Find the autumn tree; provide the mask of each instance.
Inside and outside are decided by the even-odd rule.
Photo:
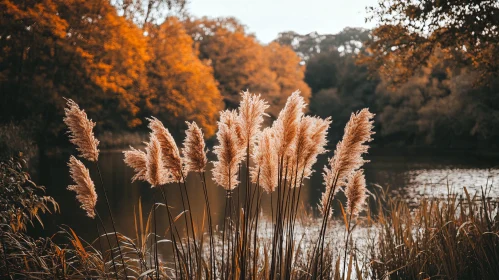
[[[275,45],[264,47],[250,34],[246,32],[245,27],[233,18],[223,18],[213,19],[203,18],[188,20],[184,23],[188,32],[194,40],[201,59],[206,61],[214,68],[214,75],[219,84],[219,88],[227,107],[232,108],[237,107],[241,91],[248,89],[252,92],[261,93],[264,98],[275,105],[273,109],[278,110],[283,101],[296,89],[300,89],[307,98],[309,94],[308,86],[302,82],[304,69],[299,64],[299,59],[289,48],[282,48]],[[284,70],[287,66],[289,69]]]
[[[6,0],[0,3],[1,17],[0,54],[1,122],[27,120],[36,124],[32,126],[42,138],[48,135],[47,131],[58,132],[62,110],[64,103],[63,97],[75,99],[97,119],[101,128],[120,128],[139,125],[140,121],[137,117],[138,109],[137,103],[140,99],[144,88],[145,62],[148,58],[146,51],[146,42],[139,29],[118,15],[113,7],[106,1],[86,1],[80,0],[64,1],[52,0],[15,2]]]
[[[384,138],[386,142],[399,145],[425,145],[449,147],[468,147],[468,148],[494,145],[499,139],[499,134],[495,128],[499,125],[499,99],[496,93],[499,88],[499,83],[495,80],[489,85],[476,86],[474,82],[479,74],[471,68],[457,68],[459,62],[443,59],[446,55],[437,51],[429,59],[427,65],[416,71],[415,75],[409,78],[407,82],[401,83],[396,87],[392,87],[389,80],[382,80],[376,90],[377,103],[379,110],[380,136]]]
[[[196,52],[193,48],[193,42],[191,38],[186,32],[182,23],[172,16],[159,26],[149,27],[149,47],[152,57],[147,66],[148,70],[148,80],[150,91],[148,99],[149,107],[153,114],[166,122],[177,131],[185,127],[185,120],[195,121],[204,128],[205,136],[210,136],[215,133],[219,110],[223,109],[222,98],[219,91],[210,66],[203,63],[198,57]]]
[[[389,1],[380,1],[378,6],[370,8],[370,19],[379,22],[379,26],[373,32],[373,38],[368,44],[371,53],[364,58],[364,62],[368,63],[372,71],[382,74],[393,83],[403,82],[415,74],[416,70],[427,63],[432,54],[436,51],[446,54],[448,59],[461,61],[463,65],[472,65],[478,73],[481,81],[489,80],[498,74],[499,66],[498,48],[499,42],[499,2],[494,0],[467,0],[439,1],[425,0],[421,1],[411,0],[393,0]]]
[[[288,46],[283,46],[276,42],[273,42],[263,48],[269,62],[270,71],[274,74],[274,81],[278,88],[278,90],[274,92],[268,92],[267,95],[271,104],[269,111],[273,116],[277,116],[280,109],[284,106],[288,96],[295,90],[299,89],[304,97],[308,99],[311,95],[310,87],[304,82],[305,73],[304,72],[305,67],[300,64],[300,57]]]

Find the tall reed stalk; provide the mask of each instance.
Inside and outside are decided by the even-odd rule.
[[[93,128],[95,127],[95,123],[88,119],[86,113],[82,110],[79,107],[73,100],[67,98],[67,106],[65,109],[65,116],[64,121],[69,128],[70,140],[77,148],[80,153],[80,156],[96,164],[107,207],[109,213],[114,234],[116,239],[125,278],[127,278],[127,273],[119,238],[116,230],[112,213],[106,189],[104,185],[98,162],[99,151],[97,147],[100,142],[94,137]],[[96,194],[95,196],[95,204],[96,202]],[[82,205],[84,205],[84,201],[82,201]],[[73,156],[71,159],[75,159]],[[88,179],[90,180],[89,174]]]
[[[371,141],[373,115],[366,109],[353,114],[345,129],[343,140],[338,143],[334,156],[329,161],[329,168],[325,168],[324,178],[326,187],[320,205],[323,216],[318,238],[308,255],[309,263],[305,274],[295,268],[299,245],[295,230],[305,180],[310,178],[317,156],[326,152],[328,129],[332,120],[304,115],[306,104],[299,91],[292,93],[277,118],[270,127],[262,128],[266,110],[269,106],[260,96],[246,92],[241,93],[241,103],[237,110],[221,111],[216,136],[218,143],[212,150],[216,158],[211,169],[214,182],[226,191],[222,231],[215,233],[205,170],[208,163],[203,133],[196,123],[187,123],[186,137],[180,150],[171,134],[161,121],[153,117],[148,119],[151,132],[145,152],[134,148],[124,152],[125,163],[134,169],[135,173],[132,179],[146,181],[154,188],[160,189],[166,208],[175,274],[175,278],[198,279],[288,279],[301,275],[306,279],[324,278],[325,262],[330,263],[330,252],[325,255],[325,238],[334,196],[341,187],[360,182],[359,170],[365,161],[361,155],[367,151],[366,143]],[[203,227],[197,237],[189,193],[187,186],[187,176],[189,172],[198,172],[208,224],[208,242],[204,242]],[[81,148],[82,156],[97,162],[98,152],[96,148],[98,143],[91,130],[95,124],[87,121],[83,135],[89,138],[81,143],[81,137],[70,139]],[[347,187],[349,224],[360,210],[365,194],[365,188]],[[270,196],[271,226],[270,237],[264,238],[259,230],[263,196]],[[154,259],[154,276],[160,278],[162,269],[158,251],[156,224],[159,220],[155,205],[152,212],[154,236],[151,240],[153,251],[149,256]],[[164,188],[173,183],[178,186],[182,208],[176,218],[172,213]],[[186,234],[185,238],[179,233],[177,222],[182,215]],[[351,231],[348,224],[347,241]],[[353,204],[354,194],[358,202]],[[204,256],[205,252],[209,257],[207,262]],[[218,246],[221,254],[215,253]],[[126,277],[126,268],[122,258],[123,265]],[[345,244],[345,255],[348,248]]]

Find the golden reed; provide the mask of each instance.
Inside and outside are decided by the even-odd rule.
[[[68,164],[69,168],[70,176],[77,185],[70,185],[67,189],[71,191],[75,191],[77,200],[80,202],[82,209],[86,211],[87,216],[93,219],[96,215],[95,211],[95,207],[97,202],[97,195],[94,183],[90,177],[89,171],[84,165],[84,164],[73,156],[71,156]]]
[[[163,123],[156,118],[152,117],[154,118],[149,119],[149,127],[152,131],[152,135],[158,140],[160,147],[161,151],[161,155],[164,167],[171,175],[173,181],[178,182],[183,182],[182,163],[179,151],[174,139],[168,130],[164,127]]]
[[[358,169],[349,179],[348,183],[345,189],[345,194],[347,198],[347,210],[350,215],[354,216],[358,215],[361,210],[362,210],[367,198],[367,194],[366,183],[364,173],[362,169]]]
[[[224,222],[224,234],[236,234],[227,240],[231,245],[227,249],[227,263],[222,265],[222,277],[230,278],[238,263],[245,263],[239,268],[249,274],[246,265],[254,265],[251,270],[255,273],[258,262],[254,253],[251,260],[251,252],[255,250],[258,242],[258,219],[261,203],[259,192],[254,192],[261,187],[266,193],[274,193],[272,243],[269,273],[273,275],[283,269],[291,271],[294,241],[294,227],[304,178],[309,180],[318,156],[326,152],[327,138],[331,119],[303,115],[307,104],[298,90],[292,93],[277,118],[270,127],[262,128],[266,110],[269,106],[260,96],[246,92],[241,93],[241,102],[238,110],[226,110],[221,112],[216,135],[218,142],[213,151],[216,157],[211,170],[214,182],[229,193],[240,185],[239,178],[245,175],[251,178],[247,183],[246,196],[250,201],[244,203],[244,220],[238,220],[245,227],[226,230],[230,222]],[[206,189],[204,172],[207,167],[207,152],[203,133],[196,123],[187,123],[186,136],[180,153],[173,137],[160,120],[151,116],[149,120],[150,138],[144,151],[133,148],[124,152],[124,162],[135,171],[132,181],[141,180],[149,182],[153,188],[175,182],[186,195],[191,227],[186,224],[186,230],[192,229],[192,240],[188,231],[187,257],[174,244],[173,248],[179,263],[184,262],[186,275],[192,273],[191,266],[196,265],[197,259],[191,260],[190,240],[194,241],[194,254],[198,253],[186,185],[181,189],[181,184],[189,172],[198,172]],[[323,265],[324,238],[331,201],[340,187],[344,187],[347,198],[347,210],[350,216],[356,216],[363,208],[367,195],[364,172],[360,169],[365,162],[362,155],[368,151],[367,143],[371,141],[374,114],[364,109],[351,115],[342,140],[337,145],[334,153],[323,173],[325,188],[319,206],[324,216],[319,239],[314,249],[311,275],[317,275]],[[72,100],[68,100],[65,121],[71,131],[71,142],[75,144],[83,157],[91,161],[97,161],[99,152],[97,148],[98,142],[91,131],[95,125]],[[94,210],[97,196],[87,169],[75,157],[70,157],[71,174],[77,185],[69,187],[77,196],[88,216],[93,218],[96,214]],[[211,270],[216,271],[213,236],[209,214]],[[232,220],[232,201],[228,205],[226,200],[226,214]],[[210,213],[207,191],[203,189],[208,213]],[[246,159],[246,174],[239,174]],[[182,239],[178,232],[172,232],[172,238]],[[229,256],[230,249],[232,257],[237,255],[238,261]],[[222,264],[225,256],[225,248],[222,254]],[[182,197],[183,209],[187,209]],[[177,230],[173,223],[173,231]]]
[[[239,108],[239,116],[243,142],[245,143],[245,147],[251,150],[255,143],[261,131],[261,126],[264,120],[263,117],[268,115],[263,112],[269,107],[266,101],[263,100],[260,95],[252,94],[248,92],[250,91],[246,91],[241,94],[241,100]]]
[[[237,177],[239,164],[244,157],[244,147],[241,127],[239,118],[236,111],[225,110],[221,112],[218,124],[218,130],[216,134],[219,145],[215,146],[213,152],[217,157],[217,161],[213,161],[213,167],[212,172],[214,181],[220,186],[229,191],[233,190],[239,183]]]
[[[135,173],[135,174],[132,178],[132,182],[139,180],[146,181],[147,171],[147,156],[145,152],[136,149],[132,147],[131,146],[129,151],[124,151],[124,162],[129,166],[134,169]]]
[[[362,155],[367,152],[369,147],[366,143],[372,141],[373,129],[373,122],[374,114],[370,113],[367,108],[356,113],[352,113],[350,119],[345,128],[343,139],[337,145],[333,157],[329,159],[329,168],[325,167],[323,175],[326,189],[322,196],[320,203],[320,208],[323,214],[326,210],[325,208],[329,203],[332,195],[333,197],[340,188],[335,186],[345,186],[349,177],[367,161],[363,159]]]
[[[99,142],[94,136],[93,129],[96,124],[87,118],[86,113],[82,110],[79,107],[73,100],[67,98],[67,106],[64,110],[65,112],[65,116],[63,120],[69,129],[70,135],[70,142],[75,145],[80,153],[80,156],[90,161],[97,161],[99,154],[98,146]]]
[[[185,131],[186,135],[183,145],[182,152],[184,167],[186,174],[189,172],[204,172],[207,162],[206,149],[204,140],[204,136],[201,130],[195,122],[190,123],[186,122],[189,128]]]

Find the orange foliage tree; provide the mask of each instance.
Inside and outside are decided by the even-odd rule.
[[[288,46],[283,46],[276,42],[272,42],[268,46],[264,46],[270,69],[275,74],[275,82],[278,87],[278,92],[271,95],[270,102],[272,103],[269,109],[272,115],[277,116],[279,110],[276,108],[282,108],[285,104],[286,100],[290,93],[298,89],[301,91],[303,96],[308,99],[311,95],[311,88],[304,82],[305,70],[305,66],[300,64],[301,58]]]
[[[148,65],[148,79],[150,91],[148,102],[153,114],[166,121],[177,131],[185,126],[184,120],[193,120],[202,126],[207,137],[215,133],[218,112],[223,108],[222,98],[218,89],[217,84],[213,76],[211,67],[202,62],[193,48],[193,42],[190,36],[185,31],[183,26],[176,18],[172,17],[159,26],[150,26],[149,46],[152,58]]]
[[[138,23],[133,14],[143,1],[71,0],[30,0],[24,1],[2,0],[0,4],[0,116],[0,124],[28,120],[38,136],[45,137],[50,129],[53,136],[61,135],[60,113],[65,102],[62,97],[72,98],[88,111],[93,118],[99,120],[97,129],[115,131],[141,126],[145,116],[156,115],[169,125],[175,134],[185,128],[185,120],[195,120],[204,130],[207,138],[214,134],[218,111],[223,109],[223,99],[228,107],[235,107],[239,102],[240,92],[247,89],[260,94],[273,105],[270,113],[275,116],[293,90],[300,89],[307,99],[311,89],[303,82],[304,67],[300,65],[300,59],[290,48],[274,43],[264,47],[234,19],[203,19],[181,22],[176,17],[170,17],[160,24],[158,19]],[[154,11],[159,1],[149,1],[154,4],[142,12]],[[182,6],[182,0],[172,1]]]
[[[144,117],[155,113],[170,124],[184,127],[184,120],[195,120],[204,128],[207,136],[213,135],[217,113],[222,107],[221,97],[210,66],[202,64],[192,46],[193,42],[177,19],[171,18],[160,26],[149,24],[143,30],[129,19],[118,15],[115,7],[105,0],[50,0],[17,2],[10,0],[0,1],[0,92],[0,123],[16,122],[26,120],[39,136],[45,137],[47,129],[53,131],[52,136],[57,136],[61,128],[59,120],[65,102],[62,97],[72,98],[80,103],[98,121],[98,129],[119,130],[135,127],[141,124]],[[145,36],[144,30],[149,30],[149,34]]]
[[[262,94],[274,107],[275,111],[271,112],[275,117],[274,112],[278,112],[286,99],[294,90],[299,89],[307,99],[310,94],[310,89],[303,81],[304,68],[299,65],[300,59],[290,48],[280,46],[276,43],[268,46],[263,46],[251,35],[246,33],[245,27],[233,18],[222,18],[214,19],[202,18],[183,22],[187,30],[194,40],[201,59],[205,60],[212,65],[215,77],[219,83],[219,87],[227,107],[232,108],[236,107],[239,101],[239,92],[248,89],[253,92]]]
[[[59,0],[25,1],[21,3],[7,0],[0,3],[0,23],[2,27],[0,45],[1,52],[0,81],[2,91],[1,104],[3,110],[2,119],[7,122],[9,117],[16,120],[27,118],[32,118],[41,123],[40,130],[57,129],[52,122],[60,117],[56,112],[60,112],[64,103],[63,96],[77,100],[94,115],[105,122],[104,126],[111,127],[135,126],[141,122],[137,118],[138,109],[137,103],[145,86],[145,63],[148,59],[145,40],[138,28],[117,15],[115,9],[106,1],[87,1],[79,0],[65,1]],[[104,107],[116,110],[101,110]]]

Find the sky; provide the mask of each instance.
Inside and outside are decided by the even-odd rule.
[[[294,31],[300,34],[305,34],[316,31],[322,34],[334,34],[339,32],[346,27],[357,27],[372,28],[376,24],[372,22],[365,23],[366,11],[366,6],[373,6],[377,4],[377,0],[260,0],[189,0],[187,8],[190,13],[196,16],[223,17],[232,16],[240,20],[240,22],[247,26],[249,32],[254,33],[259,41],[263,43],[268,43],[277,37],[278,33],[285,31]]]

